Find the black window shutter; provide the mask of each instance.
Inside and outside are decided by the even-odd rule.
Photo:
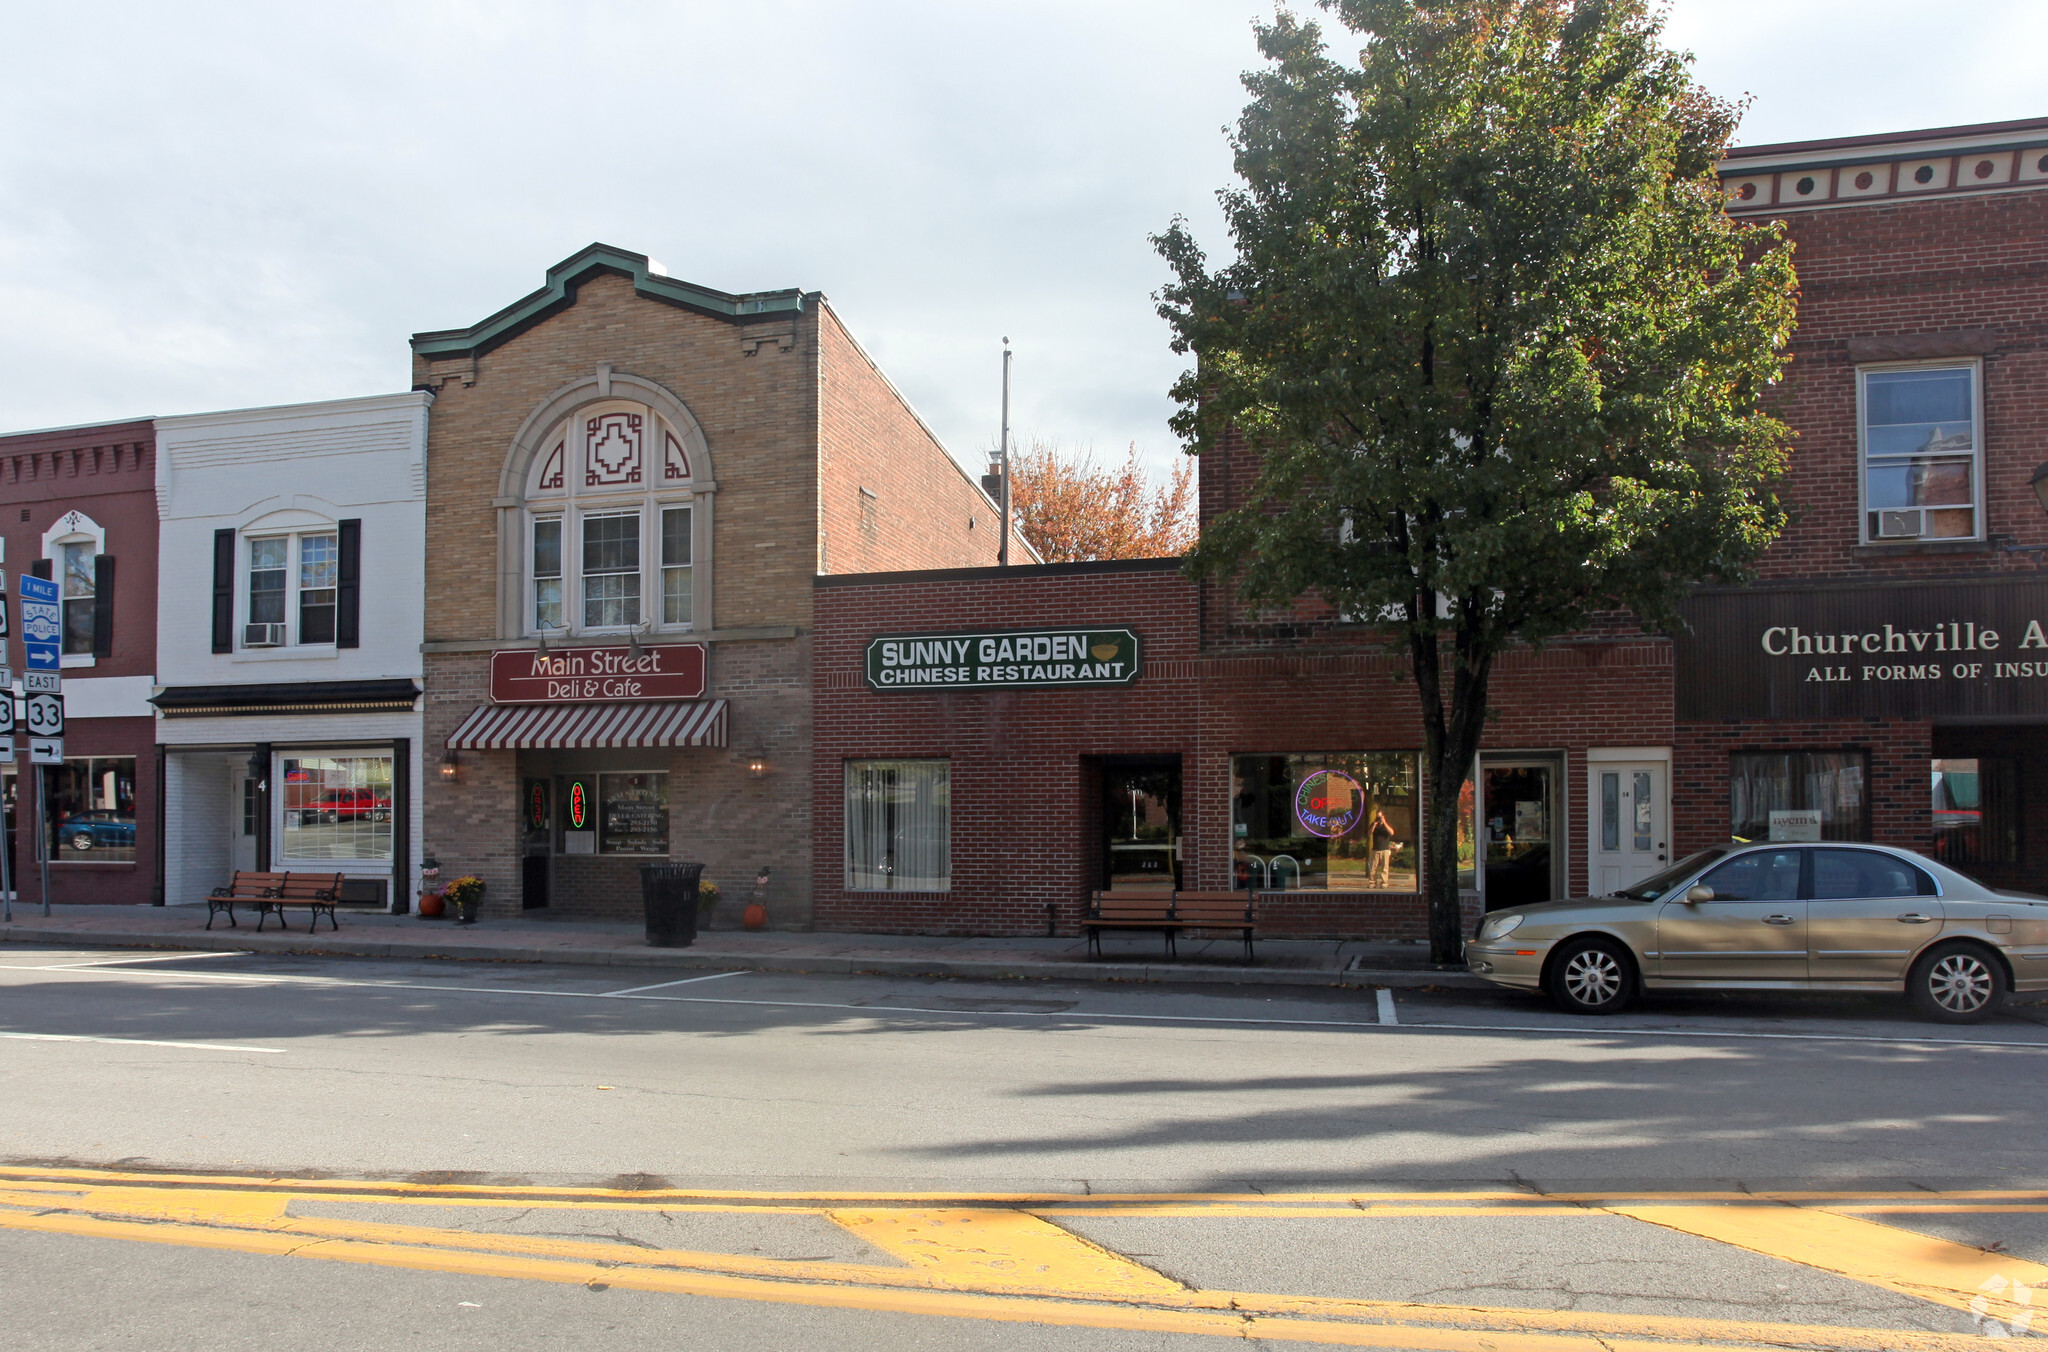
[[[230,528],[215,531],[214,543],[213,609],[212,618],[212,652],[217,653],[233,652],[234,578],[236,554],[236,532]]]
[[[358,648],[359,643],[361,519],[345,519],[338,523],[338,572],[336,634],[336,648]]]
[[[32,561],[30,568],[31,575],[44,580],[53,580],[53,570],[52,561],[46,558]]]
[[[111,658],[113,649],[113,631],[115,560],[110,554],[98,554],[94,562],[93,652],[95,658]]]

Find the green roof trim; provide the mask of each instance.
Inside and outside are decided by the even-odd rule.
[[[469,328],[416,333],[410,341],[415,353],[428,358],[475,356],[491,350],[574,303],[579,285],[599,275],[621,276],[631,280],[637,295],[740,325],[803,312],[807,295],[801,288],[734,295],[680,281],[652,269],[647,256],[596,242],[547,270],[545,286]]]

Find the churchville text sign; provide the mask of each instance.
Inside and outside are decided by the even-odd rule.
[[[567,703],[697,699],[706,691],[706,648],[701,642],[645,646],[636,658],[628,646],[559,648],[542,655],[532,650],[509,650],[493,653],[491,672],[491,698],[498,703]]]
[[[1683,606],[1689,628],[1675,637],[1676,716],[1683,721],[1883,716],[1952,717],[2048,714],[2048,584],[2026,578],[2017,582],[1958,583],[1821,589],[1766,589],[1698,594]]]
[[[1134,629],[1068,628],[1064,629],[885,636],[871,639],[866,650],[867,683],[878,690],[1004,688],[1041,688],[1130,685],[1140,672],[1140,639]]]

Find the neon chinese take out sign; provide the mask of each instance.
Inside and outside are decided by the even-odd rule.
[[[1295,815],[1302,828],[1311,835],[1326,838],[1336,838],[1347,834],[1359,824],[1366,807],[1366,795],[1357,781],[1341,771],[1321,769],[1302,777],[1295,796]]]

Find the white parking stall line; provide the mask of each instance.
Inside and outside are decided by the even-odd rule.
[[[16,1032],[0,1032],[0,1040],[99,1044],[245,1053],[282,1054],[285,1049],[223,1044],[76,1035],[44,1034]]]
[[[144,963],[156,963],[218,958],[241,958],[251,956],[247,951],[211,951],[157,955],[113,957],[66,963],[33,970],[64,970],[114,966]]]
[[[1399,1024],[1391,989],[1383,987],[1376,991],[1378,1022],[1382,1025],[1391,1026]]]
[[[747,974],[746,969],[720,972],[622,990],[600,993],[607,997],[618,997],[639,995],[643,993],[681,985],[720,979]]]

